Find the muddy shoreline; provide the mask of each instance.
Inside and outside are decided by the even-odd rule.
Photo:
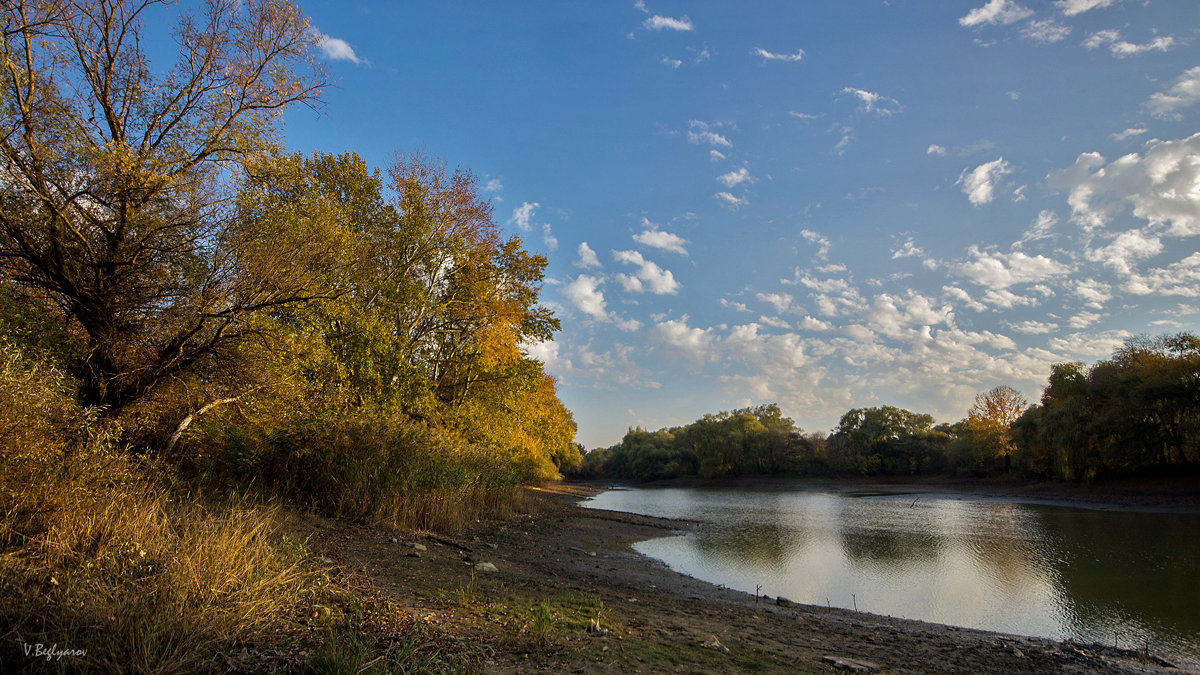
[[[989,632],[817,606],[785,605],[683,576],[631,549],[634,542],[688,530],[693,523],[580,507],[578,502],[607,487],[603,483],[548,485],[529,489],[523,512],[506,519],[477,522],[467,531],[451,536],[333,525],[313,541],[322,553],[360,575],[407,612],[481,649],[484,672],[664,673],[669,672],[830,672],[850,669],[902,673],[1174,673],[1198,671],[1173,668],[1151,654],[1099,644],[1085,645]],[[1000,486],[971,490],[949,485],[837,482],[837,489],[968,493],[972,499],[1028,499],[1043,503],[1116,509],[1194,509],[1195,494],[1138,500],[1134,491],[1083,500],[1061,489]],[[802,489],[796,484],[757,483],[756,489]],[[805,481],[803,489],[828,490],[836,485]]]

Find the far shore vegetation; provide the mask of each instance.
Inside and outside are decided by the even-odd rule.
[[[576,477],[649,480],[689,477],[720,479],[748,476],[844,477],[859,476],[951,476],[959,478],[1007,476],[1024,479],[1083,481],[1136,477],[1161,477],[1200,473],[1200,338],[1188,333],[1128,339],[1112,356],[1089,367],[1077,362],[1054,365],[1039,402],[1031,405],[1013,388],[1001,385],[978,395],[963,420],[937,424],[932,416],[890,406],[852,409],[844,414],[831,434],[806,433],[772,404],[707,415],[688,425],[651,431],[630,428],[620,443],[588,452]]]
[[[480,649],[441,633],[361,588],[310,547],[314,518],[440,532],[522,509],[520,485],[573,475],[648,479],[674,476],[1012,474],[1071,480],[1193,469],[1200,460],[1200,342],[1190,334],[1131,341],[1106,362],[1056,365],[1040,404],[1029,406],[1007,387],[981,394],[967,419],[951,424],[892,407],[851,410],[829,437],[805,434],[773,404],[709,416],[683,428],[630,431],[619,445],[584,454],[553,380],[525,347],[552,338],[560,323],[539,298],[546,261],[500,231],[473,175],[426,154],[399,153],[387,167],[371,167],[355,154],[290,155],[279,149],[281,113],[317,103],[327,82],[313,53],[320,36],[287,0],[203,0],[178,17],[170,4],[148,0],[67,3],[35,0],[4,5],[5,34],[0,43],[0,578],[0,664],[91,672],[201,672],[278,669],[305,672],[456,672],[482,669]],[[152,63],[138,32],[171,24],[178,49],[173,63]],[[27,653],[35,647],[58,655],[34,665]]]

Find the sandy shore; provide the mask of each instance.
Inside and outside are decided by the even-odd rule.
[[[898,673],[1188,673],[1136,651],[987,632],[816,606],[782,606],[680,575],[632,550],[631,543],[688,529],[689,523],[579,507],[577,502],[600,488],[594,485],[555,485],[530,489],[525,511],[505,520],[481,522],[457,537],[356,527],[329,527],[313,540],[318,551],[351,570],[413,614],[479,650],[486,672],[650,673],[825,672],[862,669]],[[1107,501],[1095,492],[1086,503],[1059,488],[1032,489],[992,485],[971,498],[1020,499],[1098,508],[1191,510],[1197,506],[1194,492],[1164,500],[1109,495]],[[914,485],[864,484],[839,487],[852,490],[914,490]],[[953,485],[922,485],[920,491],[959,490]]]

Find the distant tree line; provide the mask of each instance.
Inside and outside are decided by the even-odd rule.
[[[1200,340],[1188,332],[1154,338],[1131,338],[1109,358],[1089,367],[1079,362],[1055,364],[1039,403],[1030,406],[1017,390],[1003,385],[979,394],[963,420],[937,424],[932,416],[890,406],[852,409],[843,415],[831,434],[805,433],[773,403],[707,415],[691,424],[654,431],[630,429],[619,444],[587,452],[575,476],[646,480],[686,477],[716,479],[752,475],[837,476],[905,476],[928,475],[983,476],[1005,474],[1076,481],[1135,475],[1168,474],[1200,466]]]

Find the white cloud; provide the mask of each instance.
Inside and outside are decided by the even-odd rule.
[[[332,37],[319,31],[316,31],[318,47],[326,58],[337,61],[338,60],[350,61],[356,65],[369,65],[369,61],[363,59],[358,56],[353,48],[344,40]]]
[[[669,67],[673,69],[677,69],[682,65],[682,61],[678,59],[672,59],[665,56],[660,58],[660,63]]]
[[[749,312],[751,311],[746,304],[722,298],[719,303],[723,307],[730,308],[740,312]]]
[[[1097,153],[1082,153],[1071,168],[1052,173],[1048,177],[1051,184],[1069,190],[1068,201],[1072,209],[1072,219],[1089,231],[1104,226],[1115,216],[1131,207],[1133,215],[1172,236],[1189,236],[1200,234],[1200,133],[1184,139],[1152,142],[1147,145],[1144,155],[1132,152],[1110,163]]]
[[[769,304],[775,307],[777,313],[783,313],[791,306],[793,299],[791,295],[784,293],[772,293],[768,294],[762,293],[757,293],[756,296],[759,301]]]
[[[482,192],[491,193],[499,192],[503,190],[502,178],[491,178],[482,186]]]
[[[736,196],[729,192],[723,191],[714,194],[714,197],[723,202],[730,208],[736,208],[744,205],[748,203],[748,200]]]
[[[1011,172],[1010,165],[1002,157],[969,170],[964,170],[955,184],[961,184],[963,193],[967,195],[969,200],[973,205],[978,206],[989,203],[994,199],[995,190],[1000,180]]]
[[[1106,246],[1087,251],[1087,258],[1092,261],[1101,263],[1123,276],[1131,276],[1134,272],[1134,263],[1139,260],[1151,258],[1162,252],[1164,247],[1159,237],[1150,235],[1138,230],[1129,230],[1119,234]]]
[[[1094,279],[1083,279],[1076,281],[1074,290],[1076,295],[1085,300],[1088,307],[1095,309],[1102,309],[1105,303],[1113,297],[1110,291],[1112,287],[1108,284]]]
[[[576,308],[595,319],[601,321],[608,321],[610,318],[606,309],[606,302],[600,287],[603,282],[602,278],[582,274],[563,288],[563,293],[573,304]]]
[[[1148,99],[1144,106],[1153,116],[1161,118],[1179,118],[1178,110],[1192,105],[1200,101],[1200,66],[1196,66],[1184,72],[1170,89],[1165,92],[1157,92]]]
[[[658,15],[654,15],[644,20],[643,27],[649,30],[660,31],[664,30],[681,31],[692,31],[694,26],[689,18],[685,15],[679,18],[675,18]]]
[[[960,288],[953,286],[944,286],[942,289],[944,296],[958,301],[968,308],[978,312],[981,312],[987,309],[986,305],[973,299],[968,292]]]
[[[892,259],[898,259],[923,255],[924,251],[915,245],[912,239],[908,238],[900,248],[892,252]]]
[[[787,321],[776,317],[760,316],[759,321],[765,325],[784,330],[789,330],[792,328],[791,324]]]
[[[1010,0],[990,0],[984,6],[970,10],[966,15],[959,19],[960,25],[967,27],[981,25],[1007,25],[1029,17],[1033,15],[1033,11]]]
[[[1019,295],[1006,288],[996,288],[986,290],[982,298],[985,303],[1004,309],[1011,309],[1017,306],[1031,306],[1037,304],[1037,299],[1030,296]]]
[[[710,152],[710,161],[715,162],[720,161],[726,159],[725,155],[716,149],[712,149]]]
[[[623,275],[622,283],[626,286],[626,290],[637,292],[647,289],[652,293],[659,295],[676,293],[680,286],[669,270],[664,270],[655,263],[645,259],[638,251],[613,251],[612,256],[619,262],[637,266],[636,278]]]
[[[862,89],[847,87],[842,90],[841,94],[850,94],[856,97],[860,102],[860,111],[887,116],[901,111],[901,104],[895,99]]]
[[[1144,275],[1136,274],[1123,285],[1124,290],[1139,295],[1177,295],[1187,297],[1200,297],[1200,253],[1196,253],[1166,267],[1152,270]]]
[[[645,4],[644,0],[636,0],[634,4],[634,8],[644,13],[650,13],[647,7]]]
[[[705,144],[720,148],[728,148],[732,147],[732,143],[725,137],[713,131],[708,123],[692,119],[689,123],[689,128],[687,135],[688,142],[694,144]]]
[[[764,62],[773,60],[789,62],[797,62],[802,60],[805,54],[804,50],[798,49],[793,54],[773,53],[761,48],[755,48],[752,53],[764,59]]]
[[[800,329],[822,332],[833,330],[833,324],[816,318],[811,316],[805,316],[800,323]]]
[[[1136,136],[1146,134],[1149,129],[1142,127],[1138,127],[1134,128],[1128,128],[1121,132],[1118,132],[1110,135],[1110,138],[1115,141],[1123,141]]]
[[[1059,222],[1057,214],[1050,210],[1041,210],[1033,224],[1023,233],[1022,238],[1013,244],[1013,249],[1020,249],[1026,244],[1039,240],[1046,239],[1052,237],[1051,231],[1055,225]]]
[[[717,177],[717,180],[730,189],[742,183],[753,183],[758,181],[752,176],[744,166],[740,168]]]
[[[509,222],[516,224],[519,229],[526,232],[530,231],[532,227],[532,220],[535,210],[541,205],[538,203],[525,202],[514,210]]]
[[[643,218],[642,223],[647,229],[640,233],[633,236],[634,241],[645,246],[657,248],[687,256],[688,252],[684,246],[689,242],[675,234],[658,230],[656,225]]]
[[[652,336],[665,346],[670,347],[670,352],[684,357],[690,360],[700,362],[707,358],[712,348],[712,329],[691,328],[687,324],[688,317],[685,315],[679,319],[666,320],[656,324],[652,330]]]
[[[1107,7],[1112,5],[1118,0],[1056,0],[1055,4],[1066,16],[1073,16],[1094,9]]]
[[[1004,289],[1018,284],[1036,283],[1064,275],[1071,271],[1069,266],[1041,255],[1030,256],[1018,250],[1009,254],[981,251],[977,246],[972,246],[967,251],[974,259],[967,262],[951,265],[951,269],[956,273],[970,279],[976,284],[994,289]]]
[[[1047,334],[1053,332],[1058,329],[1059,325],[1055,323],[1047,323],[1029,320],[1017,323],[1010,323],[1009,327],[1018,332],[1026,334]]]
[[[579,246],[577,250],[579,258],[573,265],[585,269],[602,266],[595,251],[591,249],[587,242],[582,242]]]
[[[1176,45],[1175,38],[1168,36],[1159,36],[1147,43],[1141,44],[1130,43],[1119,39],[1119,30],[1101,30],[1088,37],[1082,44],[1085,48],[1094,49],[1107,44],[1112,54],[1118,58],[1145,53],[1151,51],[1161,51],[1165,52]]]
[[[1099,321],[1103,316],[1094,312],[1082,312],[1068,319],[1068,323],[1069,327],[1077,329],[1085,328]]]
[[[521,231],[526,232],[531,231],[534,225],[533,220],[534,214],[540,204],[536,202],[524,202],[521,206],[516,208],[508,222],[515,224]],[[544,242],[551,250],[556,249],[558,245],[558,241],[553,234],[551,227],[547,222],[540,225]]]
[[[926,154],[929,155],[945,156],[949,153],[945,147],[935,144],[931,144],[927,149]]]
[[[1058,42],[1066,38],[1072,30],[1069,26],[1059,24],[1052,19],[1030,21],[1020,31],[1022,36],[1033,41],[1048,44]]]
[[[805,240],[818,245],[818,250],[814,257],[823,260],[827,260],[831,247],[831,243],[827,238],[820,234],[811,230],[803,229],[800,233]]]

